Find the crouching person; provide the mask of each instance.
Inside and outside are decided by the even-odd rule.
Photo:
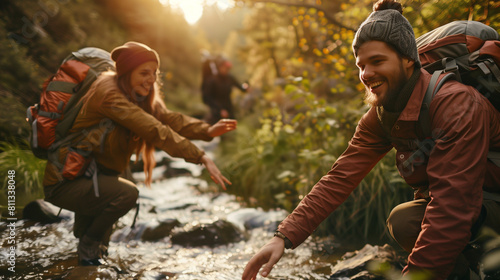
[[[109,71],[101,74],[81,101],[82,107],[62,147],[50,155],[45,171],[44,184],[45,200],[59,207],[75,212],[74,234],[80,240],[77,249],[80,265],[102,265],[113,224],[135,206],[139,194],[135,184],[118,176],[127,168],[132,154],[143,157],[147,186],[151,183],[152,170],[155,165],[153,154],[155,148],[161,149],[174,157],[180,157],[191,163],[204,165],[214,181],[225,189],[225,184],[230,184],[210,158],[188,139],[210,140],[236,128],[236,121],[226,119],[212,125],[191,117],[167,110],[159,95],[157,78],[160,61],[157,52],[142,43],[129,42],[114,49],[111,53],[111,57],[115,63],[116,71]],[[62,168],[57,164],[64,163]]]

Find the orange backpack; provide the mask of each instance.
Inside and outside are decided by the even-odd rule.
[[[43,89],[39,103],[29,107],[27,111],[27,118],[31,125],[32,130],[30,142],[31,148],[35,156],[44,159],[48,159],[48,153],[58,149],[62,141],[67,140],[69,130],[72,126],[75,119],[82,105],[79,101],[87,92],[92,84],[97,78],[99,74],[107,70],[114,69],[114,63],[111,58],[109,52],[98,48],[91,47],[87,47],[72,53],[67,57],[63,61],[57,72],[43,83]]]

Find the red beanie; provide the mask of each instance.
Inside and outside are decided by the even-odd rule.
[[[141,43],[130,41],[121,46],[114,48],[111,53],[111,57],[115,62],[117,75],[121,76],[131,71],[140,65],[144,63],[149,61],[153,61],[157,62],[159,67],[159,57],[156,51],[152,49],[146,45]]]

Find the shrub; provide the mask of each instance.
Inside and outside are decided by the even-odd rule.
[[[3,150],[0,154],[0,172],[3,176],[3,180],[1,186],[2,191],[0,194],[2,205],[4,205],[5,197],[7,193],[8,179],[7,175],[9,170],[15,170],[15,179],[16,205],[19,206],[23,205],[34,199],[43,198],[43,187],[42,182],[44,171],[46,161],[36,158],[31,151],[23,148],[23,146],[6,142],[0,142],[0,150]]]

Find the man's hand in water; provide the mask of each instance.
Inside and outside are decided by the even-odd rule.
[[[267,277],[276,263],[280,260],[284,252],[285,247],[284,240],[278,237],[273,237],[267,244],[262,247],[258,253],[253,256],[247,264],[244,271],[242,276],[242,280],[255,280],[260,269],[262,266],[262,270],[260,274],[264,277]]]

